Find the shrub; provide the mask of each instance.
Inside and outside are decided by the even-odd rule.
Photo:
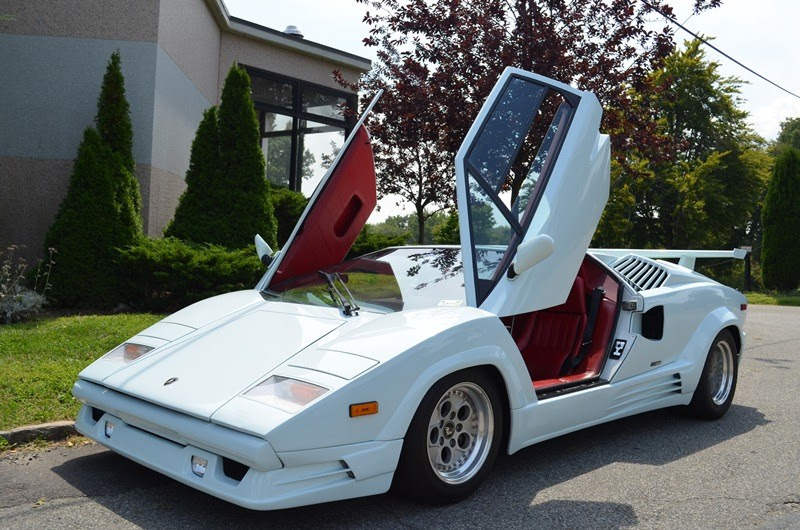
[[[254,235],[259,234],[273,247],[277,246],[277,226],[265,175],[265,163],[260,144],[259,124],[250,94],[250,79],[245,70],[234,64],[229,71],[224,84],[218,110],[210,109],[204,114],[192,146],[190,169],[187,173],[187,189],[180,201],[174,222],[168,230],[167,234],[198,243],[208,243],[233,248],[243,248],[252,244]]]
[[[761,259],[765,287],[787,291],[795,289],[800,283],[800,268],[797,264],[800,260],[800,188],[800,149],[786,148],[779,155],[774,166],[773,175],[768,187],[762,216],[763,232],[763,239]]]
[[[265,269],[252,248],[231,250],[215,245],[190,243],[174,238],[146,239],[121,251],[119,258],[127,295],[137,308],[155,311],[173,311],[194,302],[222,293],[254,287]]]
[[[60,304],[72,306],[108,306],[118,301],[118,272],[115,263],[119,248],[133,244],[142,235],[141,220],[136,213],[132,198],[124,190],[131,176],[118,154],[103,142],[95,129],[87,128],[79,148],[66,196],[45,239],[45,246],[58,249],[58,261],[52,275],[52,297]]]
[[[49,281],[53,263],[52,256],[54,250],[49,248],[49,256],[47,261],[39,260],[36,271],[32,276],[33,280],[33,288],[25,287],[25,281],[27,266],[25,260],[14,256],[17,247],[13,245],[8,248],[4,257],[0,250],[0,294],[0,322],[7,324],[27,318],[38,312],[46,302],[46,293],[51,287]]]
[[[406,239],[405,235],[388,235],[372,233],[369,225],[365,225],[348,253],[347,258],[352,258],[394,246],[402,246],[406,244]]]
[[[304,210],[309,201],[301,193],[293,191],[287,188],[271,185],[269,195],[273,205],[277,222],[277,242],[279,247],[282,247],[287,241]]]

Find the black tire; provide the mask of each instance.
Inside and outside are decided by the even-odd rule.
[[[393,484],[395,490],[420,502],[431,504],[444,504],[456,502],[469,496],[477,489],[491,469],[497,456],[504,430],[505,414],[502,397],[495,379],[480,369],[467,369],[450,375],[437,382],[426,394],[419,406],[407,431]],[[480,424],[484,426],[485,438],[480,433]],[[435,434],[437,441],[431,443]]]
[[[729,330],[723,330],[715,338],[708,352],[701,377],[688,408],[689,413],[696,417],[709,420],[717,419],[723,416],[731,406],[737,385],[739,354],[736,341]]]

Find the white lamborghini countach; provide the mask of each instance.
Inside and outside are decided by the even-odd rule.
[[[745,296],[692,271],[696,257],[741,257],[738,251],[636,251],[587,248],[609,195],[610,138],[599,132],[602,108],[594,95],[528,72],[507,68],[484,104],[455,159],[461,245],[391,248],[346,261],[345,257],[376,204],[375,167],[363,115],[314,194],[285,247],[275,255],[258,236],[255,243],[267,271],[254,289],[218,296],[187,307],[133,336],[83,370],[72,391],[83,404],[75,425],[81,433],[122,455],[199,490],[251,509],[276,509],[383,493],[393,486],[427,503],[453,502],[473,493],[490,471],[499,450],[511,454],[532,444],[589,426],[664,407],[681,406],[701,418],[714,419],[726,413],[733,399],[744,338]]]

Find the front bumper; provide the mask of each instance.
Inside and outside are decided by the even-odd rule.
[[[402,440],[368,442],[309,450],[275,453],[265,440],[170,411],[85,381],[79,381],[72,392],[84,402],[75,424],[79,432],[125,457],[199,490],[246,508],[261,510],[279,509],[383,493],[389,489],[402,446]],[[158,426],[142,416],[153,416],[155,412],[179,417],[184,421]],[[192,455],[208,461],[206,471],[202,477],[193,473],[191,466]],[[213,444],[193,435],[203,424],[206,433],[213,433]],[[106,422],[114,423],[113,433],[106,437]],[[230,460],[237,464],[238,474],[229,473]],[[247,447],[253,452],[245,455]]]

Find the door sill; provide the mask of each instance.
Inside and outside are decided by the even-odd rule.
[[[540,390],[536,390],[537,399],[540,401],[554,397],[560,396],[571,393],[577,392],[605,384],[608,384],[609,380],[598,378],[570,383],[553,387],[544,388]]]

